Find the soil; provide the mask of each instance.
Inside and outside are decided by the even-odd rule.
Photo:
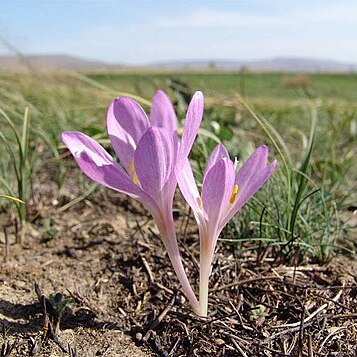
[[[6,233],[0,235],[0,335],[1,356],[232,356],[355,356],[357,352],[357,262],[353,257],[341,256],[322,266],[305,260],[303,265],[295,266],[276,260],[270,250],[259,256],[256,251],[221,242],[213,266],[210,290],[209,317],[205,319],[194,315],[178,288],[178,283],[151,218],[137,202],[110,190],[98,190],[89,197],[74,201],[80,194],[76,185],[79,169],[70,170],[59,193],[52,179],[56,168],[47,167],[37,177],[33,187],[33,198],[29,203],[29,222],[26,228],[26,240],[22,247],[14,243],[16,232],[14,218],[9,211],[0,213],[0,221]],[[196,226],[187,213],[187,209],[180,200],[175,215],[183,259],[193,286],[197,287],[198,267],[198,247]],[[64,310],[57,330],[49,297],[58,291],[72,300]]]

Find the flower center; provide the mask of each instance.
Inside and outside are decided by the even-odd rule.
[[[236,198],[239,188],[240,187],[236,184],[235,184],[233,189],[232,192],[230,199],[230,203],[233,204]]]

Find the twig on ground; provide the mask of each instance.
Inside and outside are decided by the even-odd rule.
[[[152,284],[154,283],[154,277],[150,267],[147,261],[143,255],[141,254],[140,253],[140,257],[143,265],[149,277],[149,281],[151,285]]]
[[[307,294],[307,290],[305,290],[304,300],[302,304],[302,312],[300,321],[299,334],[299,341],[298,339],[299,346],[299,354],[301,357],[303,348],[304,328],[304,320],[306,312],[306,304]]]
[[[49,320],[48,325],[48,337],[52,337],[51,338],[61,349],[64,353],[69,353],[69,351],[67,349],[58,338],[55,333],[51,322]]]
[[[137,232],[140,232],[141,235],[147,244],[147,238],[142,229],[145,226],[150,222],[151,218],[147,218],[147,219],[144,223],[140,224],[139,224],[138,220],[135,220],[136,228],[133,232],[129,237],[131,238],[135,236]],[[140,244],[140,241],[138,241],[138,244]]]
[[[174,304],[176,297],[175,295],[174,295],[171,300],[167,307],[163,310],[161,314],[155,319],[142,339],[145,343],[148,340],[152,332],[158,327],[169,311],[170,311]]]
[[[313,357],[313,351],[312,338],[310,334],[308,336],[308,357]]]
[[[193,264],[193,265],[197,272],[199,271],[200,267],[200,266],[197,260],[190,250],[186,245],[187,244],[182,244],[182,246],[186,254],[188,254]]]
[[[324,346],[331,337],[336,334],[347,328],[350,328],[352,326],[356,326],[357,324],[347,324],[347,325],[339,327],[337,327],[324,339],[319,348],[318,353],[322,353],[321,352]]]
[[[238,350],[243,357],[248,357],[247,355],[240,346],[237,341],[233,338],[231,338],[231,341],[236,349]]]
[[[275,275],[271,275],[271,276],[260,277],[256,277],[248,279],[238,281],[220,286],[221,287],[214,288],[210,290],[211,293],[227,289],[227,288],[234,287],[239,285],[243,285],[249,283],[257,281],[274,279],[277,280],[275,279],[283,280]]]
[[[174,291],[168,288],[161,284],[162,283],[155,282],[155,285],[161,289],[162,290],[170,294],[170,295],[174,294]]]
[[[348,319],[356,319],[357,317],[357,313],[353,313],[351,314],[341,314],[329,316],[331,320],[332,319],[341,319],[339,318],[343,319],[347,318]]]
[[[44,294],[42,293],[38,283],[36,281],[35,284],[35,291],[43,309],[44,321],[44,336],[42,341],[43,343],[49,338],[51,338],[61,349],[64,353],[69,353],[69,351],[62,343],[58,338],[55,333],[47,311],[47,302],[48,302]]]
[[[12,343],[8,341],[3,343],[1,348],[0,357],[10,357],[11,353],[16,346],[17,346],[17,342]]]
[[[70,357],[78,357],[76,348],[72,348],[69,343],[68,345],[68,352]]]
[[[283,267],[279,267],[278,271],[279,270],[280,270],[284,272],[288,272],[292,271],[299,272],[325,272],[329,270],[329,267],[321,266],[309,266],[293,267],[285,266]]]
[[[317,309],[312,313],[305,319],[303,320],[303,324],[305,324],[309,322],[311,320],[317,315],[330,306],[333,302],[337,302],[341,296],[342,294],[342,290],[340,290],[337,295],[333,298],[332,297],[332,301],[324,304]],[[299,322],[274,326],[270,327],[273,329],[286,328],[292,328],[299,327],[301,323],[300,320]]]

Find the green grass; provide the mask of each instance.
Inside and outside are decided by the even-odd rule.
[[[106,73],[88,74],[89,77],[112,88],[141,94],[145,96],[152,94],[155,88],[167,87],[167,83],[170,78],[177,79],[188,83],[191,88],[200,89],[204,91],[207,95],[213,95],[218,94],[225,95],[229,95],[233,92],[241,92],[243,85],[245,94],[250,99],[280,99],[298,100],[302,95],[301,90],[296,87],[289,87],[284,83],[287,79],[295,76],[295,74],[279,73],[256,73],[246,72],[242,74],[239,72],[200,72],[186,72],[145,73]],[[357,102],[357,74],[309,74],[305,75],[311,80],[311,85],[308,90],[312,96],[325,99],[336,99]]]
[[[272,156],[279,159],[278,169],[268,184],[231,223],[223,237],[244,247],[247,240],[255,242],[257,251],[262,253],[267,246],[272,246],[280,257],[291,259],[304,253],[319,260],[327,260],[339,252],[353,252],[357,244],[349,239],[339,217],[340,212],[357,200],[356,194],[357,168],[356,156],[357,98],[357,74],[311,74],[308,78],[308,86],[287,86],[287,78],[296,78],[295,74],[269,73],[244,73],[244,87],[241,74],[234,72],[187,72],[93,73],[82,75],[71,73],[46,74],[36,73],[0,73],[0,107],[11,120],[21,135],[25,108],[29,108],[31,122],[29,131],[28,170],[24,179],[28,187],[21,186],[18,196],[31,192],[30,187],[39,166],[46,165],[46,161],[55,159],[58,167],[56,179],[59,190],[66,174],[66,162],[60,159],[63,151],[59,138],[61,130],[81,130],[99,139],[107,139],[105,128],[106,110],[112,98],[127,93],[143,97],[140,101],[149,109],[147,104],[156,88],[165,88],[175,101],[179,119],[184,119],[185,101],[178,91],[169,88],[170,80],[177,79],[188,83],[188,92],[198,89],[204,90],[206,98],[206,108],[203,124],[206,134],[199,137],[191,157],[199,178],[206,160],[217,140],[221,140],[227,147],[232,155],[244,160],[255,146],[266,143],[272,147]],[[16,197],[16,171],[6,144],[16,149],[16,142],[3,116],[0,120],[3,135],[8,144],[1,143],[0,177],[7,182],[0,191]],[[78,182],[85,197],[92,189],[82,175],[78,175]],[[247,107],[236,94],[243,90]],[[312,118],[316,116],[316,128],[311,132]],[[0,200],[4,208],[10,209],[5,200]],[[7,183],[13,190],[3,191]],[[211,139],[207,133],[215,134]]]
[[[28,197],[28,182],[32,175],[30,171],[31,169],[30,160],[32,156],[29,147],[30,116],[28,108],[25,109],[21,131],[14,124],[14,123],[4,111],[0,109],[0,114],[5,121],[5,126],[7,126],[12,135],[14,143],[12,143],[11,137],[0,129],[0,139],[7,150],[12,166],[12,170],[14,174],[14,178],[16,183],[16,190],[19,201],[14,200],[17,210],[20,223],[20,228],[21,232],[17,238],[17,243],[22,244],[25,235],[26,213],[26,206],[24,203]],[[3,187],[6,191],[8,195],[15,196],[9,180],[2,176],[0,176],[0,181]]]

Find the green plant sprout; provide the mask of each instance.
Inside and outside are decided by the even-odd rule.
[[[17,148],[17,152],[14,152],[10,140],[3,131],[0,131],[0,137],[6,146],[8,152],[12,159],[12,164],[16,179],[17,185],[17,197],[21,202],[14,200],[16,206],[20,223],[20,228],[19,233],[16,238],[16,243],[23,244],[26,233],[26,215],[27,213],[26,206],[23,202],[27,201],[28,185],[31,173],[30,172],[28,153],[29,155],[29,141],[30,119],[29,109],[28,106],[25,110],[23,118],[22,131],[20,135],[19,135],[14,123],[6,113],[0,108],[0,113],[7,123],[13,134]],[[11,186],[4,178],[0,177],[0,182],[9,196],[16,197]]]
[[[50,304],[52,310],[47,312],[52,316],[55,333],[57,335],[59,331],[61,319],[66,307],[74,303],[74,299],[70,297],[66,297],[66,296],[59,292],[50,295],[48,300]]]

